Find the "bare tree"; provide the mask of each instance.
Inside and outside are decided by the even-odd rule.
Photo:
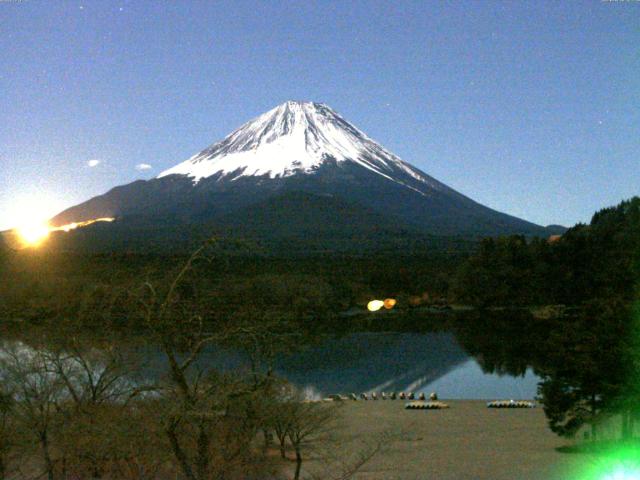
[[[304,399],[300,392],[292,384],[282,383],[278,387],[276,396],[271,400],[270,425],[278,439],[281,458],[286,459],[287,440],[293,449],[295,456],[294,480],[303,478],[303,462],[313,456],[315,461],[313,469],[305,469],[304,478],[330,480],[345,480],[351,478],[386,446],[393,441],[394,435],[386,433],[373,440],[359,439],[350,445],[348,449],[343,448],[344,438],[340,442],[340,448],[334,434],[340,422],[340,403],[313,402]],[[345,454],[345,449],[351,453]]]
[[[49,479],[74,473],[84,477],[99,478],[113,462],[132,457],[132,450],[126,450],[130,443],[124,439],[134,438],[141,425],[132,421],[132,409],[128,408],[129,401],[138,390],[128,375],[129,370],[115,350],[83,348],[75,340],[53,350],[33,349],[17,342],[0,351],[0,367],[3,387],[9,392],[4,403],[11,411],[3,415],[5,409],[0,409],[0,428],[5,428],[10,420],[26,437],[26,444],[37,444],[45,473]],[[23,457],[28,458],[32,453],[25,449]],[[124,433],[122,426],[128,427]]]
[[[11,392],[6,390],[3,384],[0,388],[0,480],[7,478],[10,458],[16,446],[16,436],[17,434],[13,410],[15,406],[14,398]]]
[[[299,480],[303,461],[303,454],[304,450],[311,447],[313,443],[318,441],[318,437],[327,432],[336,417],[336,406],[315,402],[289,402],[283,406],[287,411],[286,415],[289,417],[287,435],[295,453],[296,467],[295,469],[294,480]]]
[[[61,424],[61,411],[65,408],[63,384],[57,376],[52,373],[46,357],[42,352],[30,349],[20,344],[16,344],[3,349],[0,356],[0,369],[3,383],[14,395],[13,411],[16,419],[27,433],[39,447],[44,468],[44,472],[49,480],[55,480],[56,472],[56,460],[54,456],[54,448],[55,434],[59,431]]]
[[[74,337],[50,351],[43,351],[50,372],[64,385],[63,389],[68,406],[65,410],[64,429],[66,433],[57,446],[64,451],[64,468],[77,470],[94,478],[101,478],[108,467],[119,459],[128,457],[130,454],[115,437],[120,433],[114,426],[114,421],[126,417],[129,402],[141,389],[140,384],[134,380],[135,364],[129,359],[125,358],[121,350],[109,345],[99,348],[87,347],[77,338]]]
[[[130,402],[126,405],[114,404],[93,407],[90,412],[69,421],[69,426],[64,430],[65,436],[64,443],[67,463],[65,472],[72,478],[114,478],[138,480],[173,477],[171,469],[167,467],[170,459],[169,452],[163,438],[163,433],[158,427],[154,411],[158,409],[153,400]]]
[[[224,478],[229,466],[250,454],[250,447],[259,424],[257,415],[252,414],[252,403],[264,383],[256,378],[250,383],[237,374],[229,375],[222,374],[199,362],[203,352],[209,346],[220,343],[240,334],[241,328],[225,325],[217,325],[215,331],[208,330],[213,322],[204,320],[210,315],[206,301],[206,295],[198,295],[197,287],[190,277],[194,275],[194,265],[199,262],[212,260],[206,255],[214,241],[196,251],[174,277],[163,295],[150,283],[146,283],[146,297],[143,302],[145,321],[168,362],[167,382],[161,388],[164,408],[161,413],[165,434],[174,457],[184,477],[190,480],[205,480],[211,478]]]
[[[88,407],[114,403],[125,403],[140,391],[140,385],[136,383],[133,377],[136,369],[136,363],[130,358],[125,358],[121,350],[109,345],[99,349],[84,346],[74,337],[70,342],[60,346],[54,351],[44,352],[52,371],[64,384],[65,389],[77,410],[81,410]]]
[[[276,437],[281,458],[286,460],[286,449],[288,436],[292,417],[291,413],[290,404],[299,402],[301,398],[295,387],[285,381],[277,380],[272,387],[273,394],[266,398],[263,406],[266,420],[265,428],[272,430]]]

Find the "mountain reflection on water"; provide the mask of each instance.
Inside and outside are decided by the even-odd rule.
[[[274,372],[302,388],[309,397],[319,398],[336,393],[346,394],[351,393],[390,391],[437,392],[441,398],[460,399],[482,399],[513,398],[530,399],[535,396],[538,378],[528,369],[523,376],[494,373],[485,373],[475,359],[469,355],[456,339],[455,334],[446,332],[412,333],[366,333],[358,332],[339,337],[328,336],[313,346],[304,348],[297,352],[275,358]],[[238,352],[212,347],[204,352],[199,365],[227,369],[241,368],[247,364]],[[166,364],[162,354],[155,349],[146,376],[160,376],[166,369]]]
[[[484,373],[476,361],[468,355],[456,340],[453,333],[353,333],[341,338],[328,338],[319,345],[280,359],[276,363],[276,372],[319,397],[334,393],[396,391],[432,392],[437,391],[441,398],[478,399],[509,398],[534,398],[538,379],[529,369],[523,376],[515,376]]]
[[[337,393],[341,394],[371,392],[437,392],[440,398],[459,399],[532,399],[536,393],[538,378],[519,358],[514,365],[506,364],[505,360],[513,361],[511,352],[504,358],[505,353],[494,342],[486,346],[479,338],[473,337],[474,348],[467,345],[471,338],[458,335],[464,342],[464,349],[454,333],[446,332],[411,333],[386,333],[359,332],[338,336],[327,335],[316,342],[293,353],[276,357],[273,366],[275,374],[288,380],[304,390],[308,397],[318,398]],[[134,375],[144,381],[155,381],[165,376],[168,370],[167,359],[156,344],[144,343],[135,345],[120,345],[121,349],[141,359]],[[199,368],[248,371],[249,365],[246,356],[237,351],[212,345],[205,349],[196,363]],[[7,339],[4,346],[14,344],[22,348],[48,348],[45,343],[36,345]],[[483,351],[473,351],[479,345],[483,347]],[[473,352],[473,357],[466,352]]]

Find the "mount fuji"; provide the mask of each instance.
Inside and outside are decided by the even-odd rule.
[[[483,206],[435,179],[388,151],[325,104],[306,102],[288,101],[248,122],[223,139],[148,181],[138,181],[119,187],[62,212],[50,221],[55,226],[105,217],[116,217],[116,222],[101,228],[119,231],[144,227],[146,236],[152,231],[178,232],[185,238],[185,226],[208,226],[214,229],[229,229],[251,236],[314,241],[321,238],[352,243],[384,236],[398,238],[409,235],[438,235],[472,237],[502,234],[548,235],[554,231]]]
[[[174,174],[190,176],[196,182],[214,176],[219,180],[234,181],[241,177],[265,176],[271,179],[288,177],[298,174],[313,174],[327,162],[341,164],[347,162],[364,168],[389,180],[413,189],[406,181],[408,176],[435,189],[442,189],[446,187],[403,161],[368,137],[326,105],[321,104],[289,101],[271,110],[242,126],[222,141],[215,144],[180,164],[159,174],[159,178]]]

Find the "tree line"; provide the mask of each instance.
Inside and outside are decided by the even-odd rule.
[[[636,197],[595,213],[589,225],[578,224],[560,237],[530,240],[520,236],[483,240],[476,253],[458,269],[455,288],[460,299],[486,310],[480,327],[468,319],[462,327],[470,338],[476,338],[469,332],[483,328],[491,332],[479,338],[487,338],[489,347],[484,349],[495,361],[488,369],[505,368],[520,374],[530,364],[542,378],[539,391],[551,429],[560,435],[573,436],[588,424],[591,429],[584,434],[592,438],[598,437],[598,426],[615,417],[621,420],[620,433],[625,438],[631,438],[640,413],[640,312],[639,308],[640,264],[640,198]],[[496,308],[513,307],[509,314],[496,315]],[[519,351],[504,352],[505,348],[524,343]],[[478,346],[469,344],[469,348],[478,350]]]

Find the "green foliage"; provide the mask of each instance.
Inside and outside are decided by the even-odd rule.
[[[623,305],[610,303],[602,300],[592,300],[573,316],[564,317],[551,331],[545,346],[546,359],[539,369],[543,377],[540,388],[544,406],[552,431],[564,436],[573,436],[585,423],[592,424],[592,435],[596,436],[595,425],[605,417],[623,409],[622,398],[628,398],[630,373],[628,363],[635,354],[630,348],[628,339],[631,334],[629,316]]]
[[[518,345],[517,339],[525,336],[537,344],[538,354],[527,353],[527,360],[543,378],[539,389],[551,429],[562,436],[571,436],[586,424],[592,425],[592,436],[596,435],[596,425],[603,418],[621,413],[626,422],[623,431],[632,432],[629,419],[637,415],[640,386],[640,336],[638,311],[633,309],[640,298],[640,198],[635,197],[616,206],[596,212],[589,225],[576,225],[559,238],[527,241],[523,236],[484,240],[475,254],[459,269],[456,280],[456,293],[458,297],[481,307],[512,306],[527,307],[554,304],[574,306],[552,322],[532,317],[527,320],[523,328],[513,321],[507,343]],[[547,327],[543,335],[535,325]]]
[[[456,292],[460,298],[480,306],[499,305],[503,306],[535,303],[540,294],[535,285],[526,280],[534,278],[538,275],[539,264],[534,253],[534,247],[539,247],[539,242],[534,242],[530,246],[524,236],[512,236],[495,239],[487,238],[482,241],[476,254],[463,265],[458,274]]]
[[[483,240],[475,254],[461,266],[457,274],[455,291],[459,299],[480,306],[521,306],[555,304],[578,305],[596,298],[620,299],[626,302],[632,301],[637,291],[637,282],[640,277],[640,198],[635,197],[614,207],[602,210],[595,214],[590,225],[578,224],[559,238],[547,240],[533,239],[517,236]]]

